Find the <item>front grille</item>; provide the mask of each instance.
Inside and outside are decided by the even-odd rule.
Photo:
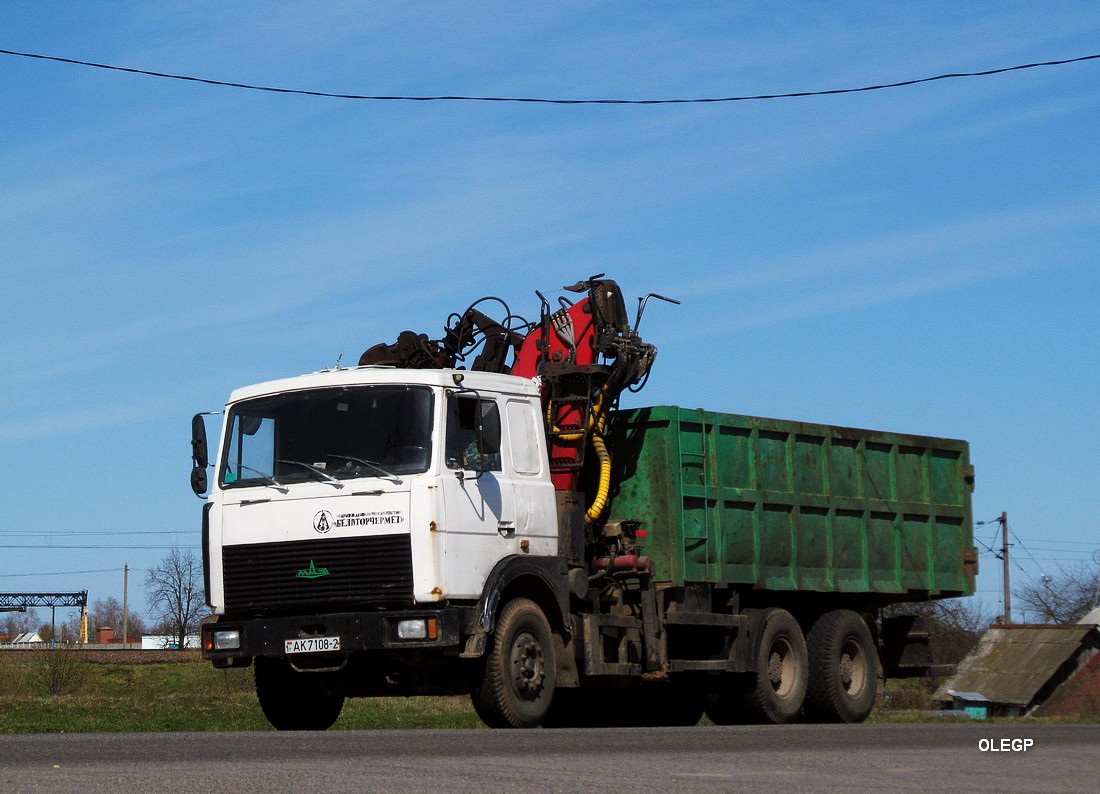
[[[232,611],[291,608],[295,610],[339,605],[365,607],[376,606],[404,606],[412,603],[412,566],[410,536],[406,534],[226,546],[222,550],[226,608]]]

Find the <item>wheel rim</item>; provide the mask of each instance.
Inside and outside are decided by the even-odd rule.
[[[863,653],[859,642],[854,638],[848,638],[842,646],[838,670],[841,685],[844,691],[851,697],[856,698],[860,696],[867,685],[869,675],[867,658]]]
[[[526,700],[535,700],[541,693],[545,676],[544,658],[542,648],[537,638],[526,631],[517,636],[512,648],[511,657],[512,678],[517,692]]]
[[[788,698],[796,688],[797,678],[797,664],[793,648],[786,638],[777,638],[770,650],[767,668],[768,679],[777,697],[782,698]]]

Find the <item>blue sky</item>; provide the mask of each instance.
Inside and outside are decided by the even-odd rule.
[[[144,572],[174,543],[197,548],[200,501],[188,489],[190,416],[219,406],[236,386],[355,361],[362,350],[407,328],[437,335],[448,315],[487,293],[502,296],[519,314],[537,315],[536,288],[554,298],[564,284],[604,271],[633,296],[653,292],[680,298],[682,307],[651,303],[642,331],[661,351],[650,385],[631,404],[666,404],[968,439],[977,471],[975,518],[993,519],[1006,510],[1019,542],[1015,582],[1091,557],[1100,544],[1091,513],[1100,474],[1098,263],[1100,232],[1100,61],[851,95],[702,105],[611,106],[366,102],[258,93],[0,55],[0,463],[6,488],[0,511],[0,592],[89,590],[91,599],[122,596],[122,564],[132,567],[130,595],[140,610]],[[190,4],[9,2],[0,6],[0,48],[229,81],[344,93],[649,98],[751,95],[858,86],[1100,53],[1100,9],[1092,3],[336,3]],[[979,594],[991,614],[999,612],[1000,562],[983,552]],[[988,544],[993,526],[975,531]]]

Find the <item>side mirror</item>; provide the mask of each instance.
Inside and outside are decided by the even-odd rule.
[[[191,442],[193,467],[190,478],[191,486],[197,496],[204,497],[208,489],[208,481],[207,468],[209,464],[208,445],[204,418],[205,414],[200,413],[195,415],[192,420],[192,438]]]
[[[206,494],[208,487],[208,482],[207,471],[205,467],[200,467],[196,466],[192,470],[190,479],[192,488],[196,495],[201,497]]]
[[[192,420],[192,457],[195,467],[205,469],[208,465],[208,449],[206,432],[204,419],[202,414],[196,414]]]

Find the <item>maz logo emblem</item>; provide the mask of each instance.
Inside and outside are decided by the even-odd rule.
[[[308,569],[302,569],[297,571],[296,576],[299,578],[310,579],[314,579],[330,575],[328,568],[316,568],[312,559]]]

